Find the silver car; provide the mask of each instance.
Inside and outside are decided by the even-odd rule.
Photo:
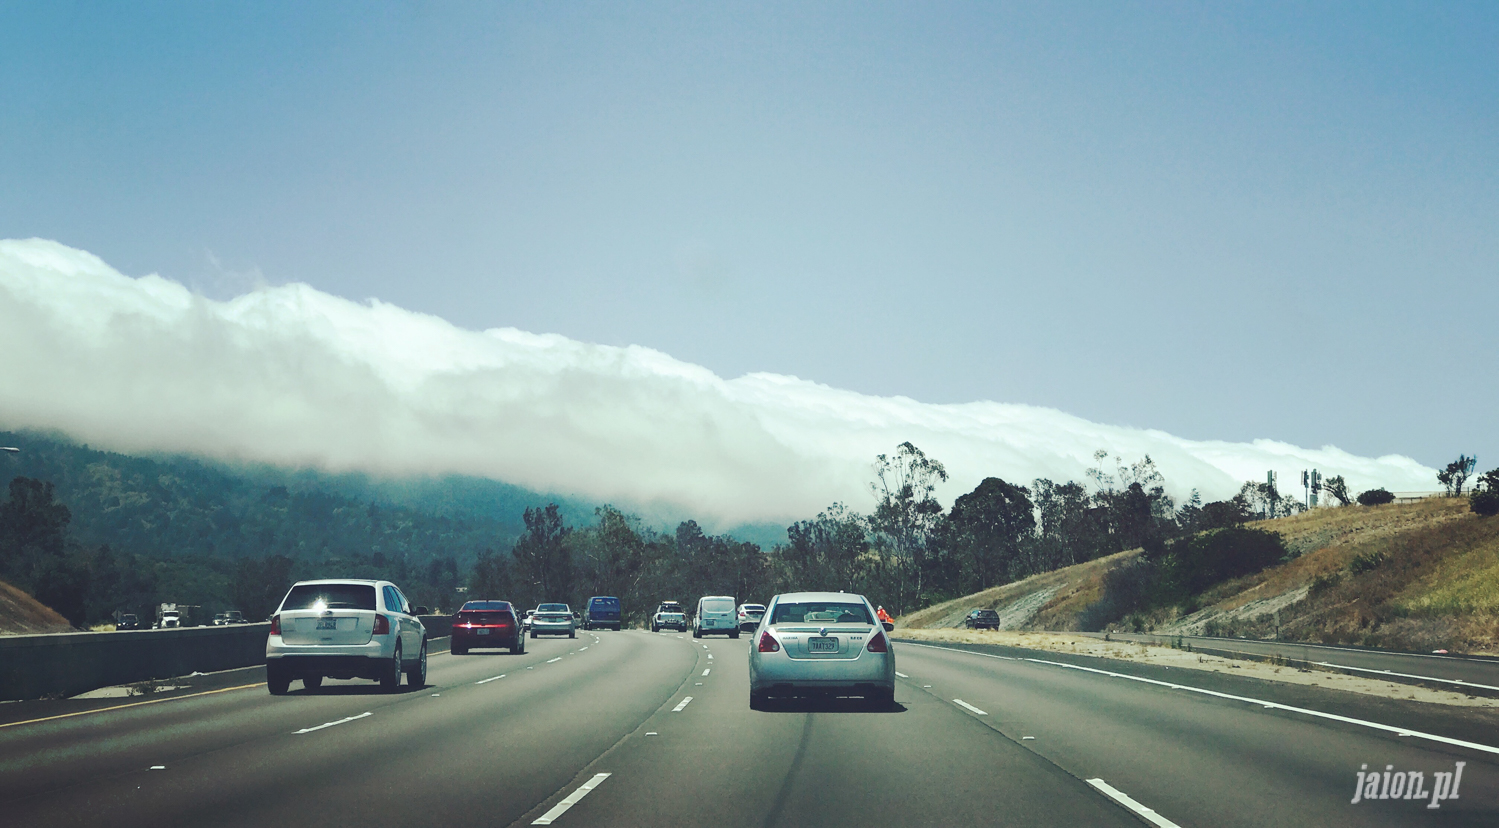
[[[769,698],[795,696],[860,696],[877,705],[890,705],[894,701],[895,663],[893,647],[871,604],[861,595],[846,593],[807,592],[782,594],[772,598],[749,651],[750,708],[756,710],[764,709]]]
[[[427,660],[424,625],[417,616],[426,612],[426,607],[413,608],[395,585],[386,581],[338,579],[299,582],[293,585],[272,618],[265,651],[268,690],[276,696],[287,692],[290,681],[300,679],[307,690],[316,690],[326,677],[341,679],[362,678],[378,680],[386,691],[396,691],[404,674],[410,687],[425,687]]]
[[[546,603],[538,605],[531,616],[530,637],[534,639],[541,635],[565,635],[571,638],[576,638],[576,619],[568,605],[561,603]]]

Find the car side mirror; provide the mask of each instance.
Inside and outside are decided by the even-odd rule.
[[[428,607],[418,605],[415,610],[415,615],[425,615],[430,614],[430,610]]]
[[[895,625],[890,622],[881,622],[883,627],[886,632],[893,632]]]

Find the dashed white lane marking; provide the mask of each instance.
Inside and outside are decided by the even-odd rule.
[[[584,651],[588,649],[588,646],[583,646],[585,647],[580,648],[579,652]]]
[[[1148,822],[1160,828],[1181,828],[1177,824],[1163,817],[1153,810],[1139,803],[1126,794],[1113,787],[1100,778],[1085,780],[1091,785],[1109,797],[1130,810]]]
[[[562,660],[562,657],[557,657],[547,661],[548,664],[557,662],[558,661]]]
[[[694,699],[691,696],[687,696],[674,708],[672,712],[680,712]]]
[[[709,653],[707,656],[707,658],[711,660],[714,658],[713,654]]]
[[[481,685],[504,678],[506,676],[503,674],[497,676],[485,679],[475,682],[476,685]]]
[[[539,818],[530,824],[534,825],[549,825],[563,814],[611,775],[610,773],[599,773],[593,777]]]
[[[984,711],[972,705],[967,703],[960,699],[953,699],[953,702],[957,705],[977,715],[983,716],[988,714]]]
[[[710,672],[711,668],[707,668],[702,672],[702,676],[708,676]]]
[[[909,678],[909,676],[905,674],[898,671],[895,673],[898,677],[903,678]]]
[[[1426,739],[1440,743],[1463,747],[1494,755],[1499,755],[1499,747],[1461,740],[1344,716],[1247,697],[1093,668],[1041,659],[1026,658],[1025,661],[1098,674],[1178,690],[1182,690],[1223,699],[1259,705],[1266,709],[1276,709],[1334,721],[1357,725],[1402,736]],[[1021,660],[980,652],[908,642],[901,642],[906,645],[947,651],[976,656],[1009,660]]]
[[[293,735],[299,735],[316,731],[350,722],[367,717],[371,716],[372,712],[365,712],[365,713],[326,723],[294,732]]]
[[[165,770],[167,766],[156,765],[149,768],[151,770]]]

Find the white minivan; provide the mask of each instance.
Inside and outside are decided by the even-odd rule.
[[[729,596],[706,596],[699,599],[693,621],[693,637],[700,638],[706,634],[722,633],[737,640],[740,631],[736,615],[735,597]]]

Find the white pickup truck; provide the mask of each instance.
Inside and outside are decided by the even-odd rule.
[[[669,628],[683,632],[687,630],[688,624],[684,608],[677,601],[664,601],[659,606],[651,621],[651,632],[658,632],[662,629]]]

